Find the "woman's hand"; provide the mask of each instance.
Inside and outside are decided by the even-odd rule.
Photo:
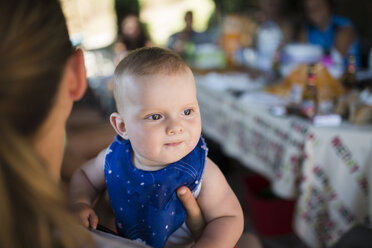
[[[195,198],[188,187],[184,186],[181,186],[181,187],[177,189],[177,194],[179,199],[183,205],[186,211],[187,215],[186,219],[186,223],[192,234],[195,240],[199,239],[204,229],[205,225],[205,223],[203,215],[199,206]]]

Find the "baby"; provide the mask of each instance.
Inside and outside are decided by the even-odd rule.
[[[100,191],[107,189],[116,220],[117,231],[121,236],[143,242],[154,247],[216,247],[229,248],[234,247],[243,230],[243,216],[241,207],[235,195],[218,167],[208,158],[206,145],[201,135],[201,120],[196,93],[195,81],[191,70],[177,54],[161,48],[153,47],[137,49],[128,54],[117,66],[114,77],[114,96],[118,112],[111,114],[110,121],[117,134],[114,140],[107,150],[99,154],[96,159],[88,162],[75,172],[71,185],[72,203],[86,227],[95,227],[93,220],[97,218],[92,208],[93,202]],[[176,195],[176,189],[184,185],[190,188],[197,200],[206,222],[206,226],[200,237],[194,242],[185,223],[185,210]]]

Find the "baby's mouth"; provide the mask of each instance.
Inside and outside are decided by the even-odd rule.
[[[177,142],[173,142],[164,144],[167,146],[169,146],[174,147],[179,145],[183,142],[181,141]]]

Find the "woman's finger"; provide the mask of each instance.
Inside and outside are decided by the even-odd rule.
[[[195,239],[198,239],[201,235],[205,226],[205,222],[200,208],[195,198],[187,186],[183,186],[179,188],[178,187],[177,194],[179,199],[183,205],[185,209],[187,214],[186,223],[188,227],[193,235]]]

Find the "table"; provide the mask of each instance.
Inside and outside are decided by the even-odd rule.
[[[203,133],[219,143],[226,154],[237,159],[250,168],[262,174],[271,180],[275,193],[284,198],[294,198],[297,194],[297,183],[305,141],[311,125],[299,118],[281,118],[268,114],[268,104],[262,104],[266,100],[278,105],[284,102],[261,93],[264,82],[257,82],[247,78],[245,82],[239,84],[235,83],[238,76],[242,82],[242,76],[237,74],[228,76],[210,74],[206,76],[196,76],[198,97],[202,118],[202,127]],[[238,98],[232,93],[237,90],[252,92]],[[260,87],[249,87],[245,90],[242,84],[252,85],[257,83]],[[229,83],[229,88],[224,88],[225,82]]]
[[[294,229],[300,238],[311,247],[319,247],[330,246],[338,240],[345,232],[358,223],[369,224],[372,208],[370,194],[371,190],[372,166],[372,126],[357,127],[346,123],[336,127],[320,127],[298,117],[281,117],[273,116],[268,110],[274,105],[283,104],[282,100],[266,94],[262,92],[263,82],[244,77],[240,74],[208,74],[203,76],[196,75],[198,98],[202,117],[203,133],[220,144],[226,154],[237,159],[244,165],[270,179],[273,191],[282,198],[297,199],[296,210],[294,218]]]
[[[296,217],[295,220],[295,229],[301,238],[311,247],[318,247],[329,246],[333,244],[347,231],[355,225],[360,223],[365,225],[370,226],[370,219],[372,212],[371,182],[372,176],[372,131],[368,128],[327,128],[325,129],[314,129],[305,141],[304,152],[305,158],[302,167],[302,179],[299,185],[300,189],[298,196]]]

